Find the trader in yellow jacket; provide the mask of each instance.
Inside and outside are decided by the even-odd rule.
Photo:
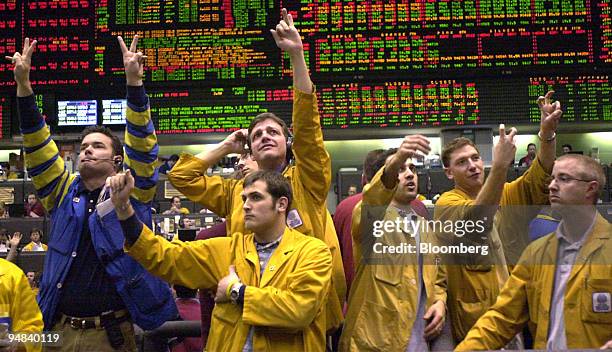
[[[25,247],[21,250],[24,251],[47,251],[49,247],[45,244],[41,242],[42,238],[42,232],[40,229],[36,228],[32,228],[30,232],[30,236],[31,242],[24,246]]]
[[[423,135],[406,136],[399,149],[392,149],[382,154],[377,162],[379,170],[369,184],[365,186],[362,201],[354,208],[352,228],[354,255],[357,265],[356,275],[351,288],[345,325],[340,342],[340,351],[383,351],[388,352],[427,351],[431,342],[441,335],[446,312],[446,278],[444,270],[432,256],[418,253],[419,243],[432,242],[434,236],[426,231],[421,232],[418,226],[424,219],[417,216],[410,205],[417,195],[418,177],[411,157],[418,151],[429,153],[429,142]],[[416,247],[416,251],[405,253],[385,253],[389,247],[397,248],[405,244]],[[397,224],[399,220],[403,227],[390,229],[387,224]],[[404,219],[408,219],[409,226],[404,226]],[[411,224],[418,227],[415,233]]]
[[[325,351],[326,337],[324,308],[328,294],[332,269],[331,255],[325,243],[315,238],[304,235],[286,225],[287,210],[291,208],[292,194],[290,185],[282,175],[273,171],[257,171],[246,177],[242,194],[245,226],[249,234],[235,233],[231,236],[193,242],[169,242],[155,235],[137,219],[128,199],[134,182],[129,172],[109,179],[106,184],[113,190],[111,198],[126,237],[128,253],[152,273],[173,284],[178,284],[194,289],[216,290],[215,305],[207,347],[211,351]]]
[[[30,341],[36,341],[36,338],[42,338],[38,334],[42,333],[43,327],[42,315],[33,292],[26,277],[21,269],[12,263],[0,258],[0,351],[4,351],[3,347],[10,346],[14,348],[19,347],[25,347],[26,351],[41,351],[42,348],[40,344],[25,343],[17,343],[15,339],[11,340],[8,335],[10,333],[16,334]]]
[[[493,159],[490,172],[485,182],[484,164],[477,147],[468,138],[457,138],[446,145],[441,155],[447,177],[455,182],[455,188],[443,194],[436,203],[433,219],[456,223],[469,220],[484,223],[486,231],[479,233],[473,231],[466,235],[449,232],[439,235],[441,243],[476,242],[491,249],[486,262],[480,262],[480,256],[467,257],[468,262],[456,261],[452,258],[445,261],[448,277],[448,307],[453,335],[457,343],[461,341],[479,317],[494,303],[501,288],[509,276],[508,265],[515,264],[528,243],[528,222],[538,212],[530,213],[533,209],[530,205],[547,204],[547,182],[555,157],[555,145],[556,129],[562,113],[559,102],[550,103],[553,92],[549,92],[538,100],[541,112],[541,122],[538,136],[541,142],[537,158],[523,175],[513,182],[506,183],[507,173],[516,152],[514,137],[517,131],[513,127],[508,135],[501,124],[499,140],[493,148]],[[509,348],[520,349],[521,345],[519,340]]]
[[[184,153],[168,175],[174,187],[190,199],[226,219],[228,234],[245,233],[243,205],[241,197],[243,185],[241,180],[226,179],[220,176],[206,176],[207,169],[229,154],[242,154],[247,145],[260,170],[273,170],[283,174],[291,184],[294,197],[293,208],[289,210],[288,226],[306,235],[316,237],[326,243],[332,254],[333,261],[332,294],[329,298],[327,310],[328,331],[339,327],[342,321],[342,304],[346,296],[346,284],[339,245],[333,224],[327,213],[326,202],[331,182],[331,160],[325,148],[314,86],[310,79],[304,56],[302,41],[290,15],[283,8],[283,18],[272,32],[277,46],[289,54],[293,70],[293,138],[284,120],[271,113],[264,113],[256,116],[247,130],[240,130],[233,133],[211,150],[205,151],[195,156]],[[290,152],[295,157],[295,165],[288,164]]]
[[[580,155],[568,154],[559,158],[554,165],[550,187],[550,201],[552,209],[560,215],[562,220],[555,232],[537,240],[528,246],[495,303],[477,322],[457,350],[498,350],[527,323],[534,337],[534,348],[552,350],[612,348],[612,225],[600,215],[594,205],[605,184],[605,177],[602,167],[593,159]]]

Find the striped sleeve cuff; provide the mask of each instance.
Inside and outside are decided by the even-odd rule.
[[[26,97],[18,97],[18,109],[21,128],[22,133],[31,133],[39,129],[41,124],[43,123],[43,119],[37,107],[34,94]]]
[[[125,237],[130,247],[137,241],[143,229],[143,225],[136,215],[135,212],[132,216],[127,219],[120,221],[121,226]]]

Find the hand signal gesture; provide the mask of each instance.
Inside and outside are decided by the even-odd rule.
[[[30,44],[30,38],[25,38],[23,49],[21,53],[17,52],[12,56],[5,56],[5,58],[11,61],[14,65],[13,69],[15,81],[20,85],[25,85],[30,83],[29,76],[30,71],[31,67],[31,59],[34,52],[37,41],[33,40]]]
[[[562,115],[561,104],[557,101],[551,103],[551,98],[555,91],[548,91],[545,96],[540,96],[537,100],[538,105],[541,112],[541,121],[540,128],[541,138],[546,139],[552,138],[556,130]]]
[[[503,166],[508,167],[514,158],[516,151],[516,147],[514,138],[517,133],[517,128],[512,127],[510,131],[507,135],[506,133],[504,124],[500,124],[499,129],[499,139],[498,143],[494,146],[493,151],[493,163],[499,167]]]
[[[121,48],[126,76],[127,85],[136,86],[142,85],[142,80],[144,73],[144,62],[147,57],[140,51],[136,51],[139,36],[135,34],[129,49],[127,47],[122,37],[118,36],[119,44]]]
[[[278,47],[283,50],[291,54],[301,52],[303,49],[302,41],[299,33],[294,25],[292,15],[288,14],[286,9],[282,8],[282,18],[275,30],[273,29],[270,31]]]

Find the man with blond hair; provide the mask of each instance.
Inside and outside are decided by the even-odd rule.
[[[546,204],[547,200],[547,182],[555,157],[556,129],[562,113],[559,102],[551,103],[552,91],[537,100],[542,114],[538,135],[541,144],[537,157],[527,171],[519,179],[506,184],[507,173],[516,151],[514,138],[517,132],[513,127],[507,134],[504,126],[500,124],[499,139],[493,149],[493,160],[489,175],[485,180],[484,163],[475,144],[467,138],[457,138],[446,145],[441,155],[447,177],[455,183],[455,188],[441,195],[435,206],[434,219],[455,224],[471,221],[483,224],[484,232],[471,231],[465,235],[450,231],[439,234],[440,243],[475,242],[492,249],[488,256],[453,256],[446,260],[448,275],[448,307],[453,335],[456,342],[461,341],[479,317],[494,303],[501,288],[509,276],[508,265],[514,264],[528,243],[528,224],[531,216],[528,205]],[[517,340],[511,348],[521,348],[521,343]]]
[[[475,324],[457,350],[493,350],[502,348],[514,335],[528,325],[534,337],[534,348],[550,350],[587,349],[612,349],[612,225],[599,214],[595,206],[606,181],[602,167],[595,160],[581,155],[569,154],[561,157],[555,162],[549,187],[551,207],[562,219],[556,231],[534,242],[528,246],[499,295],[496,303]]]

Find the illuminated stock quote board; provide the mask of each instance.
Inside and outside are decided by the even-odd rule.
[[[117,122],[122,116],[105,111],[103,101],[124,99],[124,75],[116,36],[122,35],[128,44],[134,34],[142,36],[138,46],[147,56],[145,83],[151,98],[152,115],[159,133],[177,133],[226,132],[245,127],[256,113],[271,111],[289,121],[292,109],[291,70],[289,59],[276,46],[269,32],[278,23],[281,7],[287,7],[303,37],[307,62],[316,86],[323,127],[327,129],[347,129],[365,127],[439,127],[495,124],[500,122],[537,123],[540,119],[534,100],[552,87],[564,105],[564,121],[612,122],[611,84],[612,42],[611,0],[457,0],[369,1],[162,0],[33,1],[9,0],[0,3],[0,55],[10,55],[21,47],[26,36],[39,40],[31,75],[37,93],[46,97],[42,101],[97,100],[98,123]],[[0,65],[0,96],[12,97],[15,90],[10,63],[3,61]],[[57,106],[49,106],[46,111],[57,113]]]

